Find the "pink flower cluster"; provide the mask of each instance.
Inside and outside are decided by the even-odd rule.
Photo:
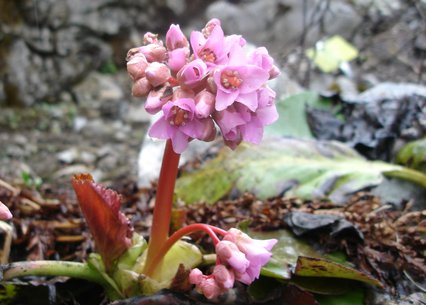
[[[194,284],[199,292],[205,295],[206,298],[211,299],[218,296],[228,289],[232,288],[235,280],[248,285],[259,277],[261,269],[270,259],[272,255],[270,251],[277,242],[277,239],[263,240],[259,240],[253,239],[246,234],[234,228],[229,230],[222,240],[216,244],[217,263],[214,268],[212,274],[208,275],[204,275],[199,269],[192,269],[189,277],[190,283]]]
[[[154,114],[161,111],[163,115],[153,125],[149,131],[151,137],[163,139],[171,139],[175,153],[182,153],[192,139],[211,141],[216,137],[216,125],[220,129],[226,144],[233,149],[243,141],[259,144],[263,135],[263,128],[277,120],[278,116],[275,106],[275,92],[266,85],[267,81],[276,77],[280,73],[265,47],[258,48],[247,54],[244,49],[246,42],[240,35],[225,36],[218,19],[211,19],[201,31],[192,31],[189,42],[177,25],[172,25],[167,33],[165,46],[158,36],[147,32],[144,37],[144,45],[130,50],[127,57],[127,69],[134,83],[132,88],[133,96],[148,96],[144,107],[149,113]]]

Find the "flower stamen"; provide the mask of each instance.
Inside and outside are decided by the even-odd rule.
[[[185,126],[189,116],[187,111],[176,106],[174,106],[171,111],[172,115],[169,121],[170,125],[175,126]]]
[[[221,74],[221,83],[224,88],[229,89],[236,89],[241,85],[242,81],[238,72],[234,70],[235,71],[229,70],[231,71],[226,71]]]
[[[209,62],[214,63],[216,60],[216,56],[214,52],[208,48],[204,48],[206,49],[202,49],[199,53],[199,57],[205,62]]]

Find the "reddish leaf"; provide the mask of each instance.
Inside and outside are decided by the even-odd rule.
[[[79,203],[94,239],[97,250],[100,254],[107,268],[110,269],[114,260],[124,253],[131,244],[131,238],[133,230],[128,219],[119,211],[120,205],[120,195],[111,189],[107,189],[100,185],[95,183],[90,174],[81,174],[73,176],[72,184],[77,196]]]

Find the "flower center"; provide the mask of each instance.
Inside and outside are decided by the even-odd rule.
[[[221,83],[224,88],[229,89],[236,89],[241,85],[242,81],[243,80],[238,77],[240,76],[238,72],[237,71],[229,70],[230,71],[226,71],[221,74]]]
[[[170,125],[177,126],[185,126],[186,123],[189,117],[188,112],[176,106],[173,106],[171,110],[172,114],[172,115],[169,121]]]
[[[199,57],[205,62],[210,62],[214,63],[216,60],[216,56],[213,51],[212,52],[209,48],[205,48],[199,52]]]

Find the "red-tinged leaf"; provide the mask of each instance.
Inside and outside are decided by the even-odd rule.
[[[112,190],[104,187],[94,182],[91,174],[81,174],[73,176],[72,184],[77,196],[79,203],[94,239],[97,251],[102,257],[107,269],[110,269],[114,260],[124,253],[130,247],[133,229],[124,214],[119,211],[121,198],[119,194]]]

